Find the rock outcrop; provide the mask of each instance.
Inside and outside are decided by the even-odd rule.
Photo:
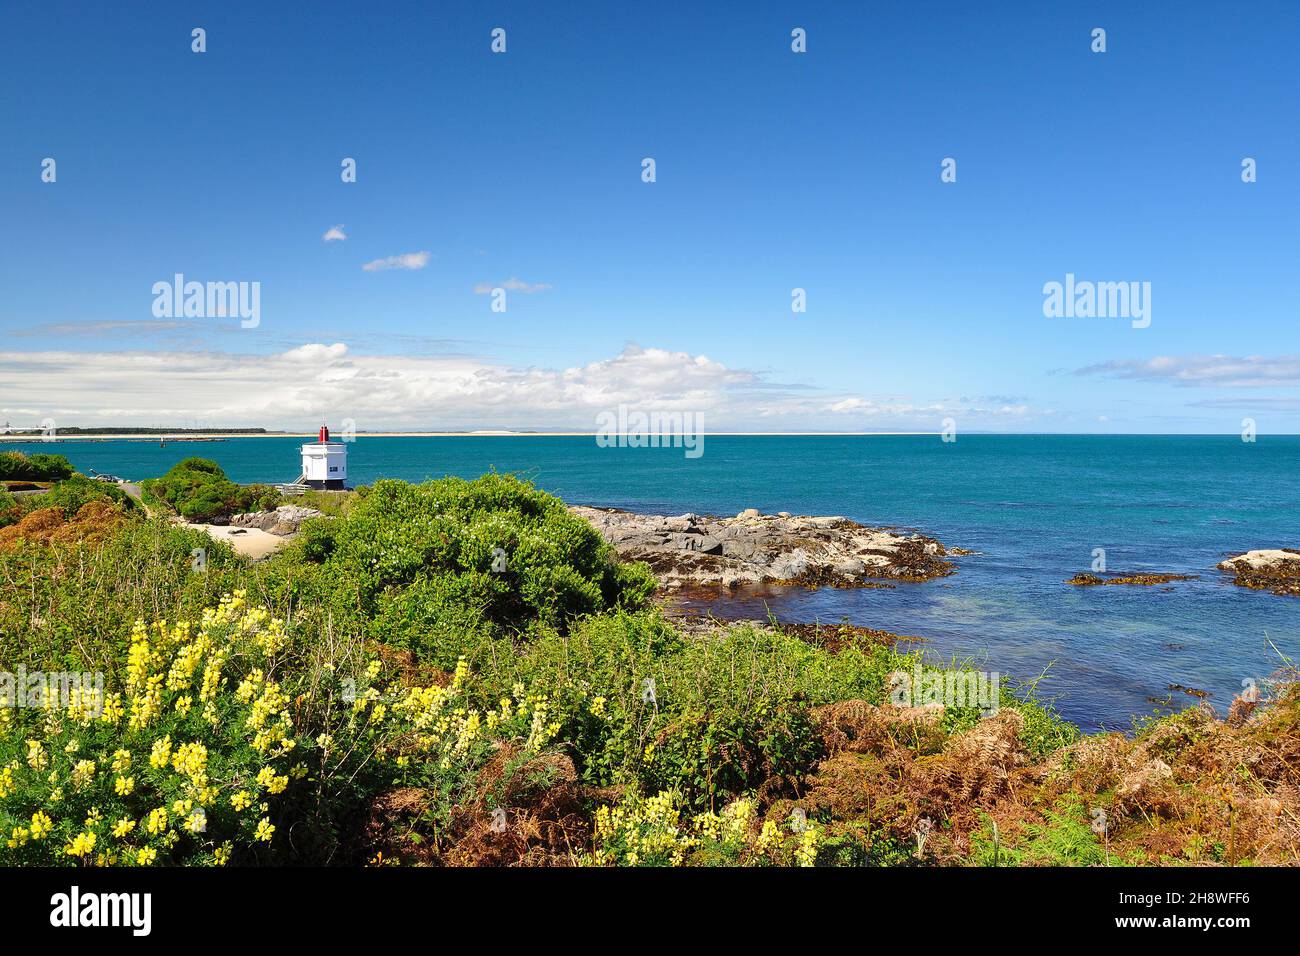
[[[667,588],[775,583],[852,588],[879,586],[879,580],[922,581],[951,574],[956,568],[946,556],[970,552],[947,548],[934,538],[882,528],[869,528],[842,517],[764,515],[750,508],[731,519],[696,515],[665,516],[645,515],[618,510],[573,506],[570,511],[590,521],[625,560],[646,561]]]
[[[272,511],[255,512],[233,515],[229,522],[232,527],[254,528],[282,536],[286,536],[297,532],[302,522],[310,518],[319,517],[322,513],[315,509],[294,505],[282,505]]]
[[[1168,573],[1138,573],[1126,575],[1116,575],[1108,578],[1104,578],[1088,573],[1079,573],[1064,583],[1079,586],[1125,585],[1152,586],[1177,581],[1195,580],[1197,576],[1184,574]]]
[[[1229,558],[1217,565],[1220,570],[1231,572],[1235,575],[1234,581],[1236,585],[1254,589],[1265,589],[1281,595],[1300,596],[1300,550],[1285,548],[1252,550]]]

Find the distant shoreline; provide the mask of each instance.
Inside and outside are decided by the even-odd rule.
[[[238,439],[260,439],[275,438],[314,439],[319,433],[313,432],[266,432],[144,433],[56,435],[53,439],[39,435],[8,435],[0,433],[0,443],[42,443],[53,444],[83,441],[97,442],[114,441],[148,442],[152,441],[181,442],[208,442]],[[437,438],[594,437],[595,431],[537,431],[480,430],[476,431],[409,431],[358,432],[355,438]],[[1237,438],[1236,433],[1149,433],[1127,432],[997,432],[967,431],[966,436],[991,437],[1102,437],[1125,438]],[[934,437],[942,434],[937,431],[906,431],[870,432],[852,431],[818,432],[719,431],[706,433],[706,437],[797,437],[801,438],[870,437]],[[1300,437],[1297,433],[1275,433],[1268,438],[1289,438]]]
[[[179,433],[83,434],[49,437],[41,435],[0,435],[0,444],[8,442],[57,443],[83,441],[166,441],[171,442],[277,438],[317,438],[318,432],[278,432],[232,433],[213,432],[209,433]],[[485,430],[456,432],[436,431],[408,432],[358,432],[355,438],[431,437],[594,437],[595,431],[569,432],[548,432]],[[794,437],[849,437],[934,436],[940,432],[709,432],[709,436]]]

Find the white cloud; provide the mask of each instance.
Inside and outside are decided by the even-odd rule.
[[[336,225],[329,228],[322,236],[322,240],[327,242],[336,241],[343,241],[348,238],[344,230],[344,225]]]
[[[1164,382],[1186,387],[1224,387],[1243,388],[1300,385],[1300,357],[1288,356],[1269,357],[1261,356],[1238,357],[1215,355],[1211,356],[1159,356],[1146,360],[1115,360],[1097,364],[1076,370],[1075,375],[1102,375],[1114,378],[1139,381]]]
[[[329,362],[341,358],[347,354],[349,348],[343,343],[335,343],[328,346],[317,343],[312,343],[297,347],[281,354],[281,358],[291,362],[316,363]]]
[[[48,415],[65,424],[160,424],[199,420],[233,426],[311,428],[324,408],[332,416],[354,418],[362,430],[454,430],[486,428],[592,431],[597,413],[625,405],[651,410],[700,412],[710,431],[850,431],[865,430],[938,431],[943,417],[954,416],[967,428],[994,428],[1029,417],[1026,406],[980,407],[960,401],[915,402],[826,392],[772,380],[766,373],[731,367],[703,355],[630,345],[613,357],[567,368],[519,367],[463,355],[362,355],[339,343],[306,343],[275,355],[213,351],[127,352],[0,352],[0,414],[18,423]]]
[[[548,283],[529,283],[516,277],[512,277],[500,283],[480,282],[474,286],[474,293],[479,294],[490,294],[494,288],[502,288],[508,291],[515,291],[525,294],[531,294],[549,290],[553,287]]]
[[[408,270],[417,270],[425,268],[431,257],[431,253],[427,251],[412,252],[374,260],[363,265],[363,271],[382,271],[395,269]]]

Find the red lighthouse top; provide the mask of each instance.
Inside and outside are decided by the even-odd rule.
[[[330,437],[328,427],[324,424],[321,425],[319,433],[319,443],[327,443],[330,441]]]

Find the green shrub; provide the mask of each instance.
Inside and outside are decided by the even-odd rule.
[[[275,508],[282,498],[275,489],[266,485],[242,486],[230,481],[219,465],[207,459],[191,457],[180,461],[161,477],[144,481],[143,486],[146,503],[165,506],[189,521],[197,523],[219,523],[227,520],[234,514]]]
[[[591,616],[573,625],[567,633],[548,632],[517,651],[499,642],[478,647],[475,662],[491,685],[504,688],[519,680],[549,695],[565,722],[563,732],[584,781],[597,786],[633,784],[643,795],[675,790],[688,805],[701,806],[751,791],[772,776],[808,772],[823,754],[808,713],[813,707],[849,698],[883,702],[891,671],[911,668],[914,659],[879,645],[851,647],[834,654],[786,634],[746,623],[685,638],[656,610]]]
[[[342,518],[305,524],[299,552],[306,560],[321,563],[326,578],[339,583],[331,600],[340,617],[363,618],[372,637],[418,651],[425,659],[448,668],[488,634],[561,632],[579,616],[621,607],[640,607],[655,587],[653,577],[645,566],[617,564],[613,551],[587,521],[570,514],[561,501],[511,476],[489,475],[473,481],[451,478],[414,485],[396,481],[379,481],[365,497],[359,497]]]
[[[53,454],[35,454],[30,456],[18,451],[0,452],[0,480],[57,481],[69,478],[74,472],[73,467],[65,456]]]
[[[52,489],[39,497],[39,506],[44,507],[59,507],[68,518],[75,515],[83,505],[90,501],[105,500],[120,506],[126,512],[136,511],[138,507],[134,499],[114,483],[96,481],[79,474],[74,475],[57,483]]]

